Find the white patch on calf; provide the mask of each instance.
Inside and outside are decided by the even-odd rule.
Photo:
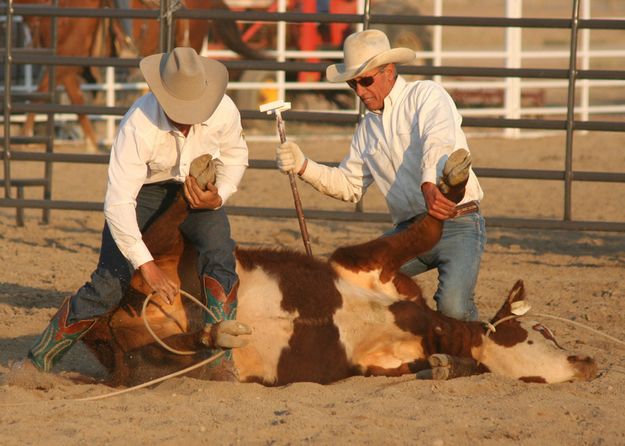
[[[238,293],[238,300],[237,319],[251,327],[252,333],[248,338],[250,342],[247,346],[233,350],[233,356],[241,381],[249,377],[261,377],[270,383],[277,379],[277,367],[282,350],[286,347],[293,333],[293,321],[299,316],[297,312],[291,313],[285,312],[281,307],[282,296],[277,281],[260,268],[255,268],[250,271],[244,270],[237,262],[237,271],[241,284]]]
[[[388,297],[394,298],[394,300],[398,300],[402,298],[397,291],[392,280],[390,280],[383,284],[380,280],[381,269],[377,269],[369,271],[363,271],[355,272],[333,262],[332,265],[333,268],[341,278],[350,283],[359,287],[383,293]]]
[[[359,365],[363,371],[370,366],[375,366],[392,369],[419,358],[425,358],[421,343],[422,338],[400,329],[395,323],[394,315],[389,311],[388,306],[397,301],[385,294],[360,287],[340,278],[335,284],[342,297],[344,305],[334,314],[334,322],[339,330],[340,338],[350,362]]]

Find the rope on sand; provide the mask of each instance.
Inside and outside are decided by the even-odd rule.
[[[625,346],[625,342],[619,339],[602,332],[584,324],[568,319],[560,317],[542,313],[532,313],[535,315],[541,317],[545,317],[550,318],[571,324],[578,327],[584,328],[596,334],[603,336],[608,339],[612,341],[621,345]]]
[[[204,360],[203,360],[198,363],[181,370],[147,382],[125,389],[101,395],[90,397],[66,400],[61,401],[93,401],[116,396],[150,386],[164,381],[184,374],[188,372],[203,366],[219,358],[225,354],[225,351],[222,351]]]

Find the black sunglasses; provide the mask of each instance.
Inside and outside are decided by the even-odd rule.
[[[356,85],[359,85],[363,87],[367,87],[371,86],[374,82],[375,80],[375,76],[376,76],[384,71],[384,67],[377,72],[371,76],[364,77],[359,79],[353,79],[346,81],[349,86],[353,89],[355,90],[356,89]]]

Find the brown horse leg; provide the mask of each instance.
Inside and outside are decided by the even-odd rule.
[[[36,116],[34,112],[29,112],[26,116],[22,131],[22,136],[33,136],[34,132],[35,118]],[[39,93],[48,92],[49,75],[47,69],[45,69],[41,80],[38,86],[36,91]]]
[[[84,97],[80,89],[80,84],[77,72],[73,72],[63,76],[62,80],[71,103],[74,105],[84,105]],[[97,141],[95,135],[95,133],[87,115],[79,114],[78,118],[84,133],[86,148],[87,152],[92,153],[97,151]]]

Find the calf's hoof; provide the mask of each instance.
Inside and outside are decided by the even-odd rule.
[[[205,190],[208,183],[214,184],[216,180],[216,171],[215,164],[210,154],[204,154],[194,159],[191,163],[189,171],[190,176],[194,177],[197,181],[201,189]]]
[[[451,378],[451,369],[452,363],[451,359],[448,355],[442,354],[435,354],[428,357],[428,362],[430,363],[432,375],[432,379],[437,380],[446,380]]]
[[[201,343],[210,348],[239,348],[247,345],[248,340],[240,337],[241,336],[252,334],[250,327],[236,320],[225,320],[214,324],[207,324],[204,329],[201,338]]]
[[[446,380],[454,378],[469,376],[482,373],[476,361],[471,358],[464,358],[456,357],[445,354],[434,354],[428,357],[428,361],[432,370],[432,379],[437,380]]]
[[[468,180],[471,163],[471,157],[469,152],[464,149],[458,149],[450,154],[444,166],[442,177],[439,184],[440,191],[445,194],[449,194],[455,189],[459,189],[464,188],[464,186]]]

